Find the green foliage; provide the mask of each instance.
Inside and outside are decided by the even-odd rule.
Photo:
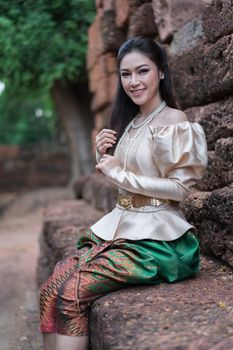
[[[85,66],[85,59],[87,44],[87,30],[91,23],[94,17],[94,0],[7,0],[0,0],[0,80],[8,80],[11,84],[11,88],[17,88],[24,89],[28,87],[35,89],[49,89],[55,80],[60,79],[66,79],[70,81],[74,81],[86,79]]]
[[[57,119],[52,106],[51,100],[48,94],[38,94],[28,93],[27,96],[19,94],[12,94],[8,88],[0,96],[0,144],[12,144],[10,145],[28,144],[44,142],[49,142],[54,138],[57,128]]]

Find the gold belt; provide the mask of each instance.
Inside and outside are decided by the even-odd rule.
[[[122,194],[123,195],[118,195],[118,204],[126,209],[133,208],[131,207],[137,208],[148,205],[151,206],[157,206],[163,204],[169,205],[173,204],[173,201],[164,199],[160,199],[152,197],[146,196],[139,194],[128,195]]]

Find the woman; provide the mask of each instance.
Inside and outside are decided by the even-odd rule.
[[[199,271],[199,244],[194,232],[194,227],[187,222],[177,205],[188,196],[191,188],[202,176],[207,164],[207,151],[205,137],[202,127],[198,124],[189,122],[185,114],[177,108],[172,92],[169,70],[164,50],[153,39],[139,37],[129,39],[120,49],[118,54],[119,74],[119,84],[110,124],[110,129],[104,129],[96,136],[97,158],[97,168],[114,184],[119,188],[118,202],[113,211],[106,215],[85,232],[79,240],[77,253],[57,264],[53,274],[41,288],[41,329],[46,350],[79,350],[87,348],[88,338],[88,314],[91,302],[102,295],[133,284],[154,285],[164,281],[171,282],[179,281],[192,276]],[[112,155],[108,154],[108,150],[112,150]]]

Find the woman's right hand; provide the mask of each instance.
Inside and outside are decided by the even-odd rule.
[[[104,129],[99,133],[97,134],[96,139],[96,146],[97,150],[100,155],[106,154],[107,149],[113,147],[113,146],[116,142],[116,131],[115,131],[111,129]]]

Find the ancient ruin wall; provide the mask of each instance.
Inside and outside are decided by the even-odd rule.
[[[87,66],[89,73],[89,84],[92,95],[92,110],[95,116],[95,128],[93,132],[93,138],[100,129],[108,125],[111,103],[114,97],[117,83],[116,53],[118,48],[128,37],[138,35],[147,35],[154,38],[164,45],[167,51],[172,72],[176,97],[181,107],[187,114],[190,120],[199,122],[203,127],[206,133],[209,153],[209,166],[206,174],[182,206],[188,219],[195,224],[198,229],[203,253],[213,254],[233,266],[233,166],[233,30],[233,0],[227,0],[175,0],[154,0],[150,1],[136,0],[96,0],[96,17],[89,31],[89,44],[87,60]]]

